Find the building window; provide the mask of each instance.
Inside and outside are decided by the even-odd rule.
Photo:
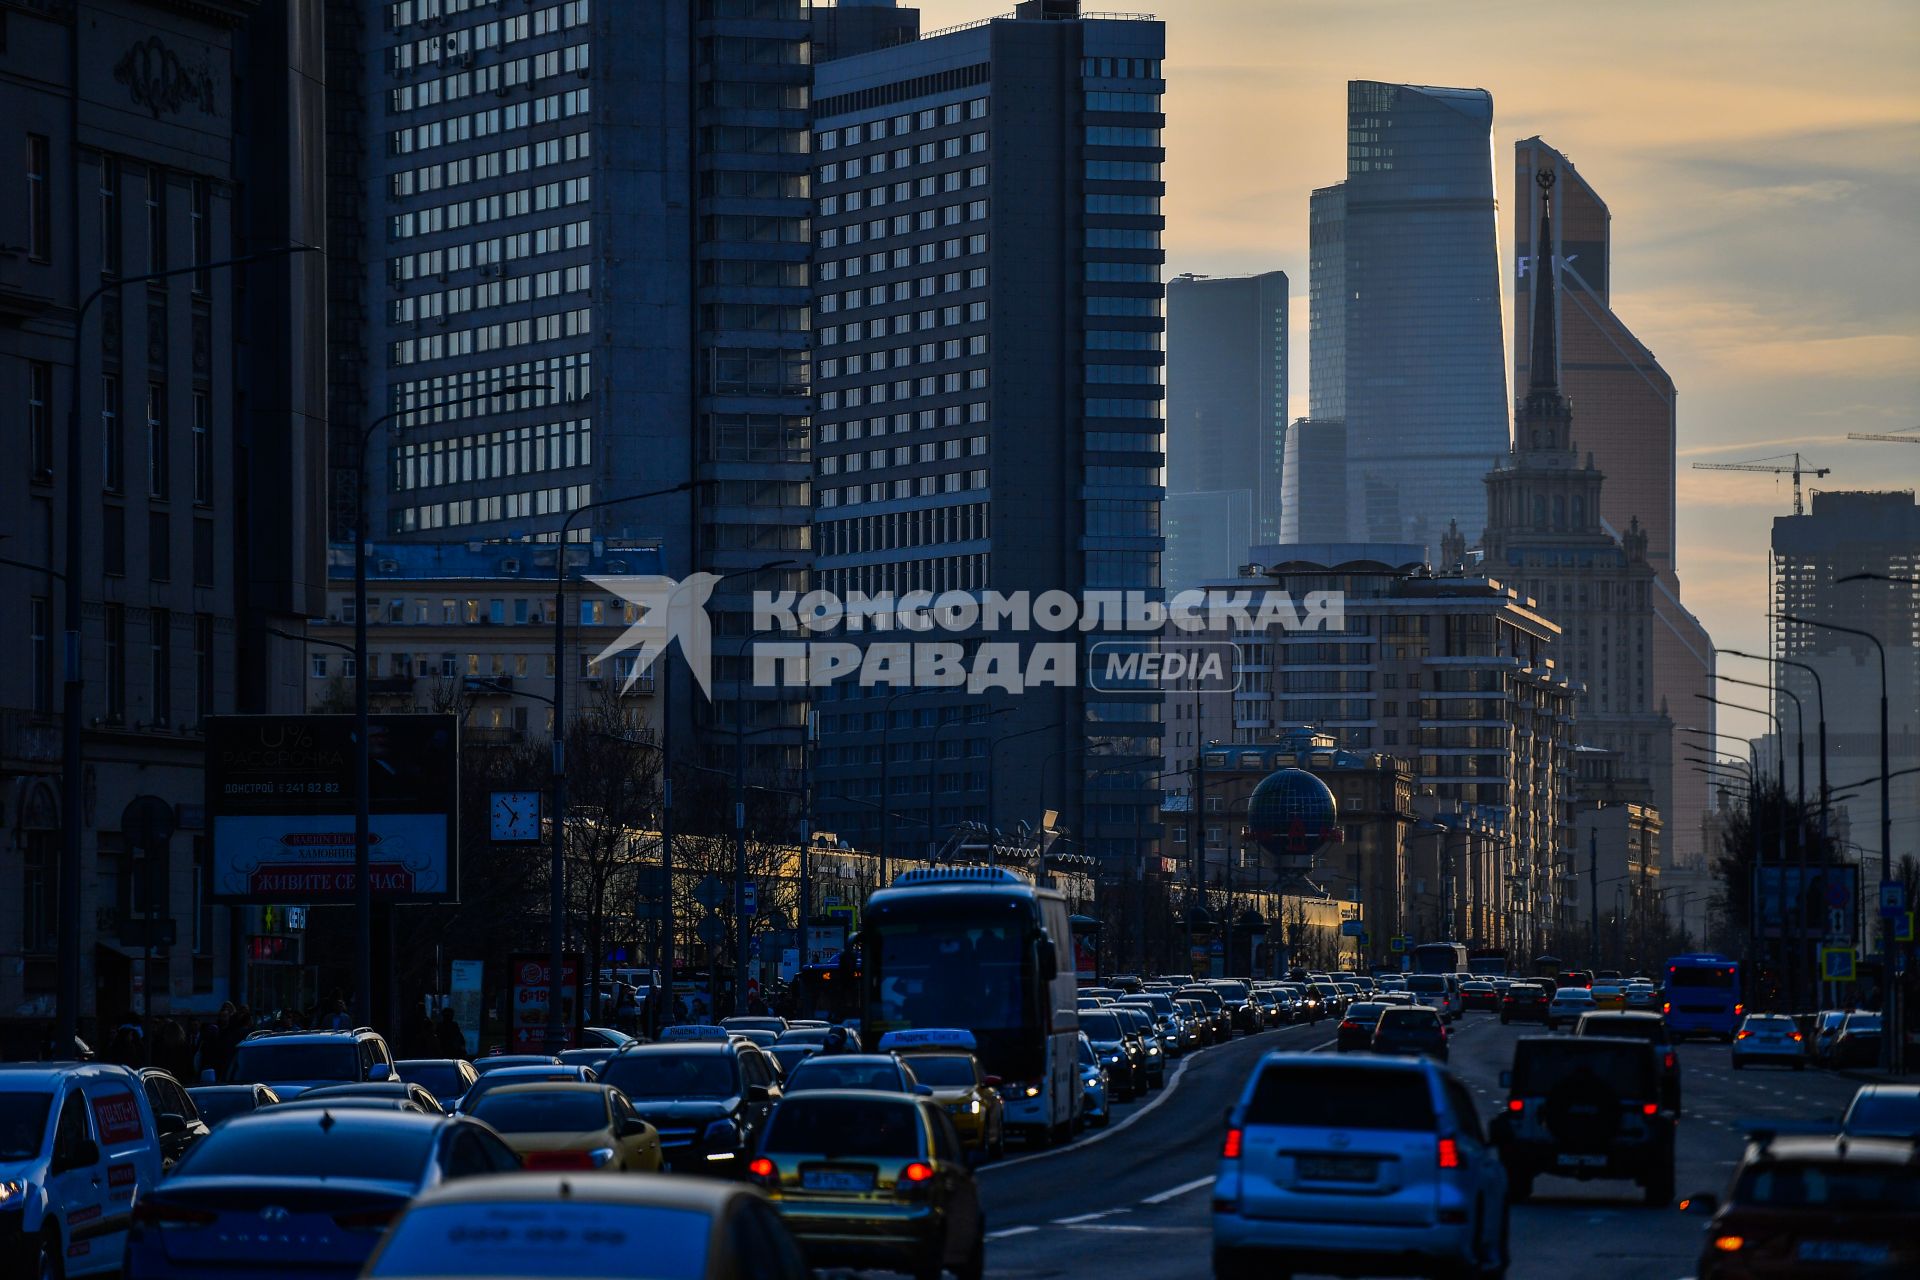
[[[124,490],[124,444],[120,414],[120,383],[116,375],[103,375],[100,383],[101,405],[100,413],[103,469],[103,486],[108,492],[119,493]]]
[[[317,653],[309,655],[311,679],[326,679],[328,672],[328,660],[326,655]]]
[[[118,159],[112,156],[103,156],[101,161],[98,197],[101,239],[100,247],[101,275],[116,276],[121,272],[121,242],[122,236],[119,195],[121,174]]]
[[[151,611],[150,658],[153,721],[159,725],[169,725],[172,719],[171,658],[171,613],[164,609],[155,609]]]
[[[147,446],[150,498],[167,499],[170,490],[168,445],[165,402],[166,392],[163,384],[151,383],[148,388],[146,407]]]
[[[170,581],[172,577],[171,554],[171,522],[169,513],[163,509],[150,511],[148,540],[149,554],[149,577],[156,581]]]
[[[23,950],[29,954],[46,954],[54,951],[56,932],[59,832],[29,831],[26,836],[23,858]]]
[[[54,437],[51,397],[52,393],[52,366],[46,362],[28,361],[27,419],[31,474],[34,479],[45,480],[51,477],[53,469]]]
[[[147,254],[147,273],[165,272],[167,259],[166,246],[165,174],[157,165],[149,167],[146,188]]]
[[[30,650],[31,710],[46,714],[52,710],[53,690],[52,607],[48,597],[33,597],[30,602]]]
[[[214,524],[209,519],[196,519],[193,523],[193,573],[195,586],[212,587],[215,583]]]
[[[213,713],[214,649],[214,623],[211,615],[200,614],[195,616],[194,625],[195,703],[195,721],[203,721]]]
[[[124,605],[110,604],[105,606],[104,617],[106,673],[106,699],[107,719],[115,722],[124,721],[126,709],[126,683],[125,618]]]
[[[210,274],[205,265],[212,260],[212,224],[211,187],[206,179],[193,179],[191,191],[191,210],[190,215],[192,230],[193,262],[197,269],[193,277],[193,289],[196,294],[205,295],[210,292]]]
[[[204,505],[211,504],[213,497],[213,457],[211,396],[208,392],[194,391],[192,398],[192,430],[194,490],[194,502]]]
[[[115,503],[105,503],[102,512],[102,569],[105,574],[116,576],[124,575],[126,568],[125,510]]]
[[[27,140],[28,222],[27,243],[29,257],[34,261],[45,262],[50,260],[51,206],[50,187],[50,150],[48,137],[30,134]]]

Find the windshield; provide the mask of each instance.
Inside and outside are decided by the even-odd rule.
[[[913,1105],[878,1099],[807,1098],[803,1096],[783,1100],[775,1111],[763,1150],[778,1153],[820,1154],[830,1157],[913,1157],[922,1154],[919,1125]]]
[[[1231,982],[1221,982],[1214,984],[1214,989],[1221,995],[1223,999],[1238,1002],[1245,1002],[1250,989],[1244,984]]]
[[[1654,1017],[1610,1017],[1603,1014],[1583,1015],[1576,1027],[1576,1034],[1583,1036],[1606,1036],[1644,1040],[1655,1043],[1664,1043],[1667,1038],[1664,1023]]]
[[[815,1089],[864,1089],[899,1093],[906,1088],[899,1070],[890,1063],[860,1062],[851,1063],[829,1057],[810,1059],[796,1067],[787,1081],[787,1092]]]
[[[1920,1093],[1895,1094],[1862,1092],[1850,1105],[1842,1127],[1849,1133],[1877,1134],[1901,1137],[1920,1136]]]
[[[970,1057],[952,1056],[914,1055],[909,1064],[914,1074],[920,1082],[937,1087],[966,1087],[976,1083],[974,1063]]]
[[[1727,966],[1687,966],[1683,967],[1670,967],[1668,975],[1668,986],[1672,988],[1700,988],[1730,990],[1734,984],[1735,969]]]
[[[1033,1024],[1035,1003],[1024,995],[1027,918],[1024,912],[1004,911],[997,919],[982,912],[970,912],[958,919],[889,922],[878,928],[879,942],[869,978],[875,993],[874,1033],[918,1027],[966,1027],[976,1030],[1018,1028]]]
[[[1434,1114],[1426,1075],[1416,1071],[1355,1070],[1344,1066],[1284,1066],[1263,1069],[1243,1115],[1244,1124],[1351,1130],[1433,1130]]]
[[[1080,1027],[1091,1040],[1097,1042],[1114,1042],[1123,1039],[1127,1029],[1123,1027],[1117,1014],[1106,1010],[1083,1010],[1080,1014]]]
[[[1394,1007],[1383,1010],[1378,1025],[1383,1030],[1405,1031],[1434,1030],[1441,1026],[1437,1012],[1431,1009]]]
[[[1848,1211],[1860,1210],[1910,1212],[1920,1209],[1920,1169],[1867,1163],[1833,1164],[1779,1162],[1749,1168],[1741,1177],[1733,1198],[1737,1205],[1787,1208],[1826,1207]]]
[[[1653,1090],[1648,1074],[1651,1059],[1648,1051],[1638,1044],[1609,1044],[1596,1038],[1560,1041],[1530,1040],[1522,1042],[1515,1057],[1512,1093],[1536,1096],[1550,1093],[1563,1082],[1583,1077],[1599,1080],[1630,1097],[1651,1095]]]
[[[213,1130],[182,1162],[174,1176],[216,1176],[375,1179],[419,1184],[439,1130],[438,1124],[354,1124],[345,1120],[346,1112],[331,1115],[331,1123],[323,1124],[321,1117],[332,1114],[315,1107],[309,1123],[232,1121]]]
[[[534,1093],[497,1092],[479,1102],[471,1113],[501,1133],[575,1133],[605,1129],[610,1125],[605,1095],[597,1091],[569,1090]]]
[[[360,1078],[357,1046],[350,1042],[306,1043],[281,1043],[261,1041],[240,1044],[227,1073],[227,1081],[238,1083],[271,1083],[325,1080],[356,1083]]]
[[[467,1087],[464,1075],[451,1062],[432,1062],[412,1063],[402,1062],[397,1065],[397,1072],[402,1081],[418,1084],[441,1099],[460,1096]]]
[[[0,1092],[0,1161],[21,1161],[33,1158],[39,1153],[52,1103],[52,1093]]]
[[[238,1088],[216,1086],[189,1091],[190,1095],[203,1122],[210,1127],[236,1114],[249,1113],[256,1109],[254,1092],[250,1087]]]
[[[601,1078],[603,1082],[621,1090],[631,1099],[718,1099],[732,1096],[737,1092],[734,1056],[730,1053],[655,1053],[631,1052],[609,1061]]]
[[[369,1274],[376,1277],[547,1277],[553,1275],[556,1257],[565,1257],[568,1274],[586,1280],[643,1275],[649,1280],[697,1280],[705,1275],[710,1220],[704,1212],[636,1205],[577,1202],[465,1203],[420,1208],[407,1213],[398,1223]]]
[[[1448,990],[1444,976],[1429,974],[1414,974],[1407,977],[1406,988],[1409,992],[1419,994],[1443,994]]]

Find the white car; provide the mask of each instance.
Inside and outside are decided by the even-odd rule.
[[[1548,1027],[1552,1029],[1577,1022],[1582,1014],[1594,1011],[1597,1006],[1592,991],[1581,987],[1566,987],[1557,989],[1548,1007],[1546,1018]]]
[[[1731,1048],[1731,1061],[1734,1069],[1740,1069],[1754,1062],[1769,1061],[1801,1071],[1806,1063],[1806,1044],[1804,1035],[1793,1018],[1784,1014],[1752,1014],[1745,1017],[1735,1035]]]

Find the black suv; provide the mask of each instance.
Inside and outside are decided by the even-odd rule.
[[[632,1044],[612,1055],[600,1070],[599,1081],[621,1090],[631,1100],[636,1112],[659,1131],[665,1165],[674,1172],[698,1172],[742,1176],[771,1110],[781,1097],[778,1068],[769,1055],[746,1039],[736,1037],[725,1040]]]
[[[381,1034],[362,1026],[351,1030],[253,1031],[241,1041],[226,1069],[225,1082],[240,1084],[269,1084],[284,1103],[308,1089],[325,1085],[389,1081],[397,1078],[390,1050]]]
[[[1671,1201],[1674,1188],[1675,1116],[1661,1099],[1660,1047],[1646,1041],[1588,1035],[1575,1038],[1525,1037],[1516,1042],[1513,1067],[1501,1077],[1510,1094],[1507,1109],[1493,1121],[1491,1136],[1508,1174],[1510,1197],[1519,1202],[1530,1197],[1535,1178],[1546,1173],[1588,1180],[1599,1178],[1631,1179],[1643,1188],[1646,1205],[1662,1207]]]
[[[1572,1033],[1577,1037],[1598,1036],[1644,1040],[1656,1046],[1660,1068],[1661,1102],[1678,1116],[1682,1113],[1680,1067],[1677,1051],[1663,1017],[1656,1013],[1618,1010],[1603,1010],[1581,1014]]]

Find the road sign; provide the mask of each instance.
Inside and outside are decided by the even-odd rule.
[[[1832,982],[1855,982],[1856,953],[1852,947],[1823,947],[1820,952],[1822,980]]]
[[[699,904],[711,910],[718,907],[727,898],[727,887],[717,876],[708,875],[697,885],[693,896]]]
[[[1341,935],[1348,937],[1360,937],[1365,931],[1365,926],[1363,921],[1359,919],[1346,919],[1341,922]]]
[[[1880,913],[1883,918],[1893,919],[1906,909],[1904,884],[1897,881],[1884,882],[1880,887]]]
[[[1407,949],[1409,939],[1402,935],[1395,935],[1390,940],[1390,950],[1395,953],[1404,953]]]
[[[1358,934],[1358,944],[1363,948],[1370,945],[1370,934],[1364,930]]]
[[[710,915],[701,919],[696,926],[695,931],[699,940],[711,946],[716,946],[726,942],[728,931],[726,923],[718,917]]]
[[[1893,933],[1894,941],[1899,942],[1911,943],[1915,941],[1915,933],[1916,913],[1912,910],[1906,910],[1894,919]]]
[[[744,885],[742,891],[743,913],[750,916],[757,913],[757,886],[751,883]]]
[[[636,879],[636,918],[643,921],[663,921],[666,916],[668,903],[669,881],[662,866],[638,867]]]

